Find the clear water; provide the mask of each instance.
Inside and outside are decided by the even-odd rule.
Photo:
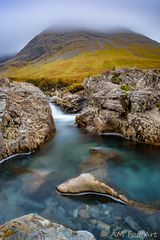
[[[110,235],[116,228],[116,231],[127,229],[133,230],[132,226],[128,225],[125,220],[129,215],[139,224],[139,229],[152,232],[158,229],[156,224],[160,225],[160,220],[159,211],[153,214],[144,212],[112,201],[104,198],[99,200],[97,197],[69,198],[60,196],[55,190],[55,187],[67,179],[79,175],[81,171],[80,164],[85,161],[89,154],[90,147],[103,147],[115,150],[122,156],[122,162],[111,162],[108,166],[108,178],[111,184],[131,198],[138,201],[152,205],[156,208],[160,208],[160,189],[159,185],[160,181],[160,149],[146,145],[134,144],[123,139],[117,136],[96,136],[90,135],[76,127],[75,123],[75,115],[68,115],[64,114],[55,106],[51,105],[56,124],[57,131],[56,136],[35,153],[27,156],[19,156],[4,162],[0,166],[0,222],[1,224],[9,220],[32,212],[37,213],[49,219],[63,224],[74,229],[85,229],[91,231],[98,239],[106,239],[104,236],[100,237],[103,227],[96,224],[99,221],[110,225],[110,234],[107,239],[115,239]],[[88,215],[80,214],[80,209],[85,209]],[[97,216],[93,213],[98,211]],[[94,223],[93,219],[98,221]]]

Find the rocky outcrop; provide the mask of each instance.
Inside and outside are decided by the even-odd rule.
[[[85,100],[84,91],[79,91],[81,92],[75,93],[73,94],[69,92],[57,91],[56,94],[49,98],[50,101],[57,104],[64,112],[69,113],[77,113],[81,111],[84,106]]]
[[[51,222],[48,220],[43,218],[38,215],[34,214],[30,214],[19,218],[11,220],[11,221],[1,226],[0,227],[0,239],[3,240],[24,240],[28,239],[41,240],[50,240],[48,239],[57,240],[88,240],[96,240],[92,234],[86,231],[74,231],[59,224]]]
[[[86,129],[91,132],[106,133],[117,133],[121,134],[126,138],[134,141],[151,144],[160,145],[160,70],[149,70],[127,69],[120,69],[118,70],[109,71],[104,74],[97,77],[93,77],[87,78],[84,82],[84,87],[89,104],[76,118],[77,125]]]
[[[52,115],[51,110],[45,95],[41,91],[41,90],[29,83],[11,82],[7,79],[1,79],[0,82],[0,154],[0,160],[8,157],[18,153],[23,153],[30,152],[35,150],[52,136],[54,135],[55,129],[54,121]]]

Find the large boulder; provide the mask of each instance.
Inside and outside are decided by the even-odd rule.
[[[113,199],[116,201],[129,205],[136,205],[136,203],[127,199],[126,197],[120,194],[114,189],[105,183],[95,178],[92,174],[88,173],[83,173],[77,177],[71,179],[57,186],[57,191],[63,195],[76,195],[93,194],[102,195]]]
[[[81,92],[75,93],[73,94],[69,92],[65,92],[60,95],[54,99],[53,96],[52,98],[59,107],[63,110],[68,113],[75,113],[80,112],[80,109],[81,111],[84,105],[84,99],[85,101],[84,93],[82,90]]]
[[[88,106],[77,116],[76,121],[78,126],[87,129],[88,131],[100,133],[117,133],[122,134],[125,138],[139,142],[160,145],[160,70],[119,69],[106,72],[106,73],[97,77],[93,77],[87,78],[84,82],[84,89],[86,93],[88,102]]]
[[[57,186],[57,192],[65,196],[75,196],[90,195],[101,196],[112,199],[113,200],[120,203],[137,208],[142,210],[146,212],[155,212],[156,210],[149,206],[129,199],[125,196],[120,193],[115,189],[109,185],[107,183],[96,178],[93,174],[89,173],[82,173],[82,174],[74,178],[68,180],[61,184]]]
[[[10,221],[5,224],[0,226],[0,239],[3,240],[24,240],[28,239],[39,240],[89,240],[96,240],[94,236],[90,233],[86,231],[74,231],[59,224],[51,222],[48,220],[43,218],[36,214],[29,214],[24,216]]]
[[[43,94],[41,90],[31,84],[22,82],[10,82],[9,79],[0,79],[0,154],[0,160],[8,157],[18,153],[22,153],[31,152],[35,150],[46,141],[54,134],[55,130],[55,126],[50,107],[45,95]]]

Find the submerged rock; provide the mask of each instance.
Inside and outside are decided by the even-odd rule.
[[[21,240],[32,239],[37,240],[50,240],[48,239],[57,240],[95,240],[95,237],[90,233],[86,231],[74,231],[59,224],[51,222],[48,220],[43,218],[36,214],[31,214],[12,220],[0,226],[0,239],[3,240]]]
[[[127,139],[139,142],[157,145],[160,146],[160,70],[149,70],[127,69],[120,69],[106,72],[106,73],[97,77],[93,77],[87,78],[84,82],[84,89],[87,95],[88,107],[83,109],[83,111],[76,117],[77,126],[82,127],[91,132],[104,133],[115,133],[122,134]]]
[[[132,230],[136,231],[140,230],[140,228],[137,223],[131,216],[127,216],[125,219],[125,221],[129,226],[129,228],[130,226]]]
[[[90,148],[90,154],[86,161],[82,163],[80,167],[81,167],[82,172],[87,172],[91,173],[95,177],[99,179],[107,179],[107,165],[108,161],[113,161],[120,162],[122,161],[122,157],[121,156],[118,152],[105,148],[100,147]]]
[[[0,149],[1,153],[0,156],[0,160],[8,157],[15,154],[20,153],[30,152],[35,150],[51,137],[55,131],[55,127],[53,119],[51,110],[46,97],[41,90],[31,84],[22,82],[10,82],[9,79],[0,79]]]

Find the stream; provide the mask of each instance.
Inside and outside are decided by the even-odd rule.
[[[89,134],[75,126],[75,115],[71,114],[65,114],[56,106],[52,104],[51,106],[57,130],[55,137],[41,147],[42,148],[30,155],[16,157],[4,162],[0,166],[0,224],[17,217],[33,212],[53,221],[63,224],[75,230],[87,230],[93,233],[98,240],[111,239],[122,239],[117,237],[113,233],[121,231],[125,234],[125,239],[132,239],[126,235],[127,231],[140,232],[142,233],[147,232],[152,233],[156,231],[160,225],[160,212],[157,211],[153,214],[144,212],[122,204],[115,202],[110,199],[103,198],[99,199],[97,196],[71,197],[65,197],[58,194],[55,189],[57,185],[68,179],[77,176],[82,172],[80,166],[89,156],[89,150],[94,147],[100,147],[115,151],[121,155],[122,161],[118,162],[110,161],[107,167],[107,178],[109,183],[130,199],[153,206],[155,208],[160,209],[160,176],[159,172],[160,168],[160,149],[152,146],[132,143],[118,136],[111,135],[103,136],[97,136]],[[153,239],[151,238],[139,238],[142,239]]]

